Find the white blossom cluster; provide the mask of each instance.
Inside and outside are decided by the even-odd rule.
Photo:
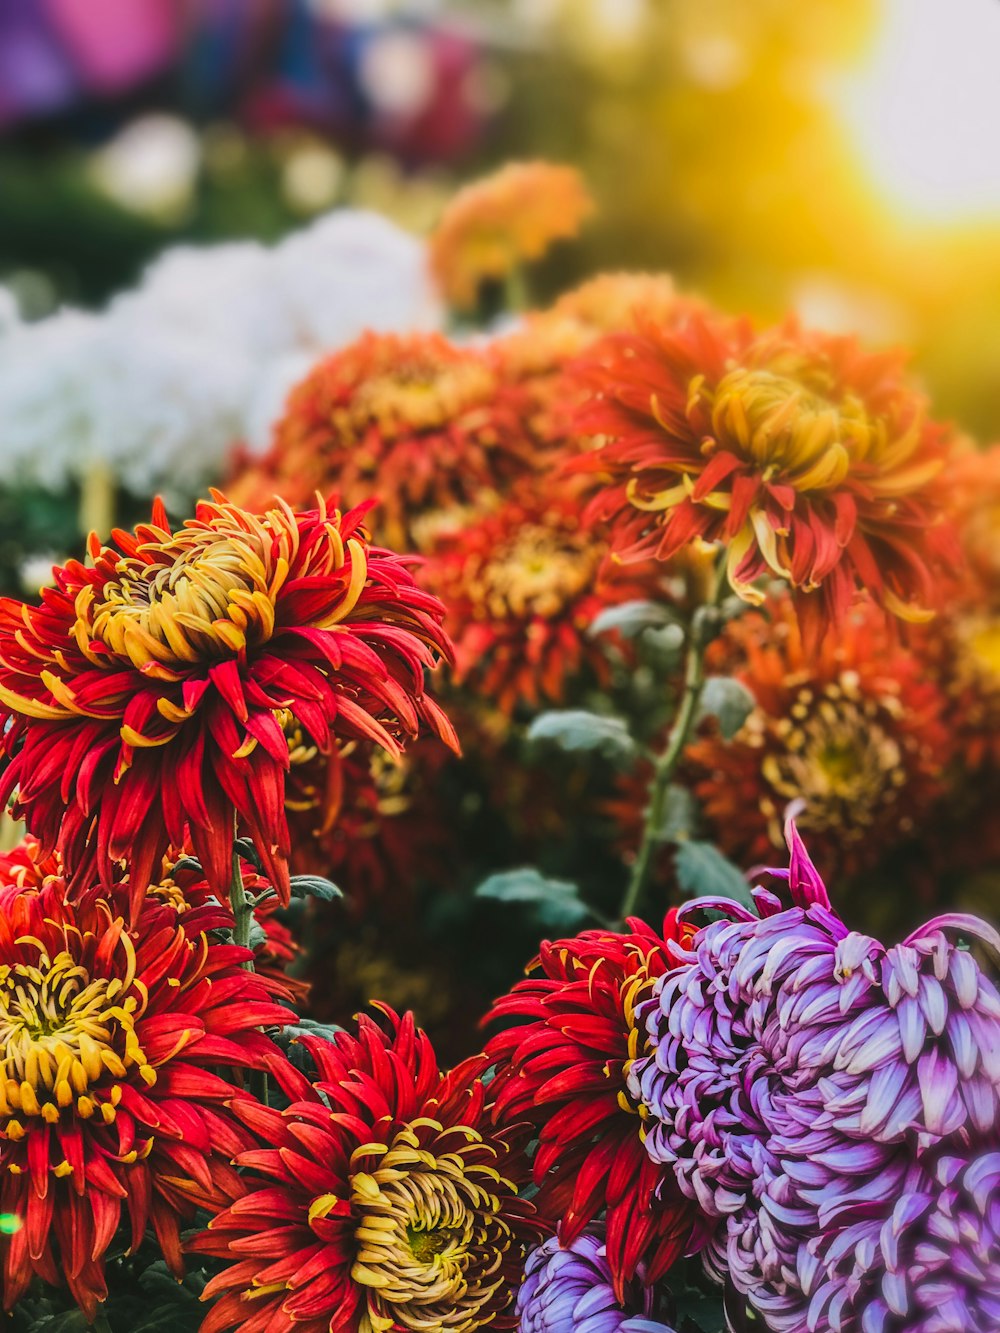
[[[137,288],[116,298],[97,315],[66,309],[34,324],[20,323],[6,293],[0,293],[0,462],[7,484],[31,483],[58,490],[99,461],[133,494],[160,492],[179,504],[189,500],[221,475],[230,451],[241,442],[254,454],[265,450],[289,388],[321,354],[346,344],[368,329],[391,332],[440,328],[444,315],[429,278],[424,245],[375,213],[345,210],[332,213],[270,248],[250,241],[167,250],[147,271]]]

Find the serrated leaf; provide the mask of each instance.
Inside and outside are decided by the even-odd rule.
[[[723,676],[709,676],[704,682],[699,700],[698,721],[712,715],[718,719],[721,732],[725,740],[731,740],[741,728],[755,705],[754,697],[747,687],[733,677]]]
[[[749,884],[742,872],[711,843],[700,841],[686,841],[679,845],[675,859],[675,866],[679,884],[682,891],[691,896],[713,896],[731,899],[749,908],[754,908]]]
[[[266,931],[260,923],[255,920],[251,927],[248,944],[250,949],[256,952],[266,947],[268,943],[268,936]]]
[[[678,785],[672,784],[667,789],[662,817],[659,828],[653,830],[654,837],[659,841],[668,842],[677,841],[691,835],[697,819],[698,806],[690,791]]]
[[[343,891],[330,880],[320,876],[309,875],[291,876],[291,895],[296,898],[314,897],[326,902],[338,900],[344,897]]]
[[[480,899],[490,899],[498,902],[523,904],[528,907],[537,923],[547,928],[560,929],[573,929],[592,916],[592,912],[580,898],[577,886],[570,882],[546,878],[536,868],[527,867],[491,875],[476,888],[475,896]]]
[[[616,631],[626,638],[634,638],[645,630],[663,626],[675,621],[677,617],[672,609],[662,604],[642,599],[634,599],[602,610],[591,624],[587,634],[593,636]]]
[[[541,714],[532,721],[526,737],[530,742],[549,741],[568,751],[581,751],[594,750],[615,762],[623,764],[635,759],[637,748],[624,719],[600,715],[583,710],[554,710]]]

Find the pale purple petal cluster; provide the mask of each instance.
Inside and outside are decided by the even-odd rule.
[[[994,1216],[966,1177],[992,1179],[996,1167],[964,1164],[1000,1161],[1000,994],[964,943],[975,936],[1000,953],[1000,935],[973,918],[939,918],[893,949],[852,931],[830,910],[822,885],[793,827],[788,890],[794,906],[783,909],[774,894],[757,894],[760,918],[715,921],[699,932],[687,957],[664,978],[643,1012],[652,1052],[631,1069],[630,1090],[649,1112],[645,1143],[651,1158],[669,1168],[683,1191],[720,1223],[704,1257],[712,1274],[730,1281],[778,1333],[951,1333],[952,1328],[978,1328],[969,1274],[974,1269],[983,1292],[995,1291],[1000,1275]],[[993,1249],[958,1244],[976,1216]],[[894,1246],[894,1226],[904,1239],[933,1222],[931,1235]],[[944,1291],[936,1313],[923,1303]]]
[[[674,1333],[668,1325],[655,1320],[655,1293],[637,1280],[627,1286],[624,1305],[616,1299],[603,1239],[592,1232],[585,1232],[564,1249],[554,1236],[532,1251],[527,1258],[523,1283],[519,1292],[516,1309],[519,1333]]]

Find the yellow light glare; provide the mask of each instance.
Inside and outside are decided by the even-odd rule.
[[[908,216],[936,222],[1000,216],[1000,2],[996,0],[882,0],[883,17],[873,48],[859,67],[838,79],[833,94],[840,114],[848,125],[877,190]]]

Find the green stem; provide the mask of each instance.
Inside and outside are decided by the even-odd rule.
[[[683,691],[664,751],[656,757],[648,790],[649,799],[642,838],[618,915],[622,922],[636,913],[647,886],[663,823],[669,786],[694,728],[705,677],[705,653],[711,638],[705,631],[696,612],[688,631]],[[725,567],[720,563],[713,593],[707,608],[716,608],[726,586]]]
[[[254,917],[252,902],[247,895],[243,882],[239,852],[234,848],[232,858],[232,876],[230,888],[230,902],[234,920],[234,942],[244,948],[249,948]],[[247,970],[254,971],[254,963],[252,958],[246,961],[244,965]]]
[[[111,1333],[111,1327],[103,1311],[98,1311],[91,1326],[95,1333]]]

